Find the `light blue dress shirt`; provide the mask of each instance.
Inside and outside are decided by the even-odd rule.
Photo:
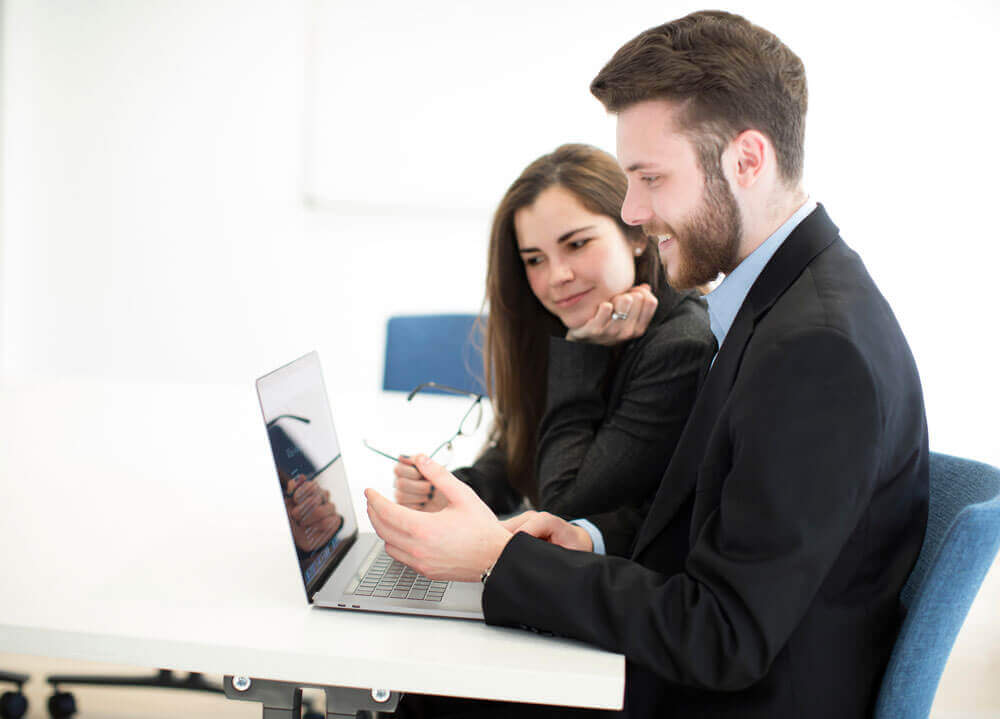
[[[720,349],[731,326],[750,289],[767,263],[795,228],[817,207],[817,203],[810,198],[755,250],[747,257],[711,292],[704,296],[707,302],[711,329]]]
[[[747,257],[711,292],[705,296],[708,306],[711,329],[720,349],[731,326],[750,289],[764,268],[778,249],[792,232],[817,206],[817,202],[810,198],[784,222],[781,226]],[[605,544],[600,530],[592,523],[585,519],[578,519],[571,522],[585,529],[592,539],[594,553],[606,554]],[[713,355],[712,364],[716,360]]]

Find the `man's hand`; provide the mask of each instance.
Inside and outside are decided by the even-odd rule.
[[[647,284],[641,284],[600,304],[594,317],[582,326],[567,331],[566,340],[592,343],[608,346],[616,345],[643,335],[647,329],[659,302]]]
[[[419,473],[410,458],[401,456],[394,468],[395,482],[394,480],[395,501],[402,506],[422,511],[435,512],[445,508],[449,502],[442,492],[437,491],[435,487]]]
[[[547,512],[528,511],[500,522],[510,532],[523,532],[548,542],[568,549],[580,551],[593,551],[593,542],[588,532],[581,527],[572,524]]]
[[[432,579],[467,581],[478,581],[485,570],[494,565],[512,535],[497,520],[495,516],[470,487],[449,473],[444,468],[422,454],[413,459],[416,470],[448,500],[448,506],[436,513],[421,512],[399,506],[372,489],[365,490],[368,507],[368,515],[377,534],[385,541],[387,554]]]

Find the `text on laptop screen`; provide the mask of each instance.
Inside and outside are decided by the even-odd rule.
[[[257,389],[277,473],[278,485],[294,543],[307,595],[311,596],[317,584],[350,544],[347,540],[356,535],[357,527],[339,443],[335,432],[317,353],[311,353],[257,380]]]

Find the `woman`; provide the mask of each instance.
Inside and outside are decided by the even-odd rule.
[[[565,145],[531,163],[510,187],[495,213],[490,240],[486,300],[489,306],[484,349],[485,374],[495,418],[488,447],[472,466],[455,471],[500,515],[520,510],[526,501],[540,510],[580,517],[630,505],[643,512],[653,498],[693,404],[701,378],[716,348],[703,302],[673,290],[665,281],[656,246],[638,227],[629,227],[619,217],[628,182],[614,159],[604,151],[585,145]],[[432,512],[448,504],[411,466],[400,461],[395,468],[396,502]]]

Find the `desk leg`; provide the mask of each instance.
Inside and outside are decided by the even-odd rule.
[[[276,681],[226,675],[223,682],[224,691],[227,698],[236,700],[261,702],[263,706],[263,719],[301,719],[302,687],[323,689],[326,695],[326,719],[355,719],[357,711],[366,711],[377,717],[380,712],[391,712],[396,709],[401,695],[397,692]]]

